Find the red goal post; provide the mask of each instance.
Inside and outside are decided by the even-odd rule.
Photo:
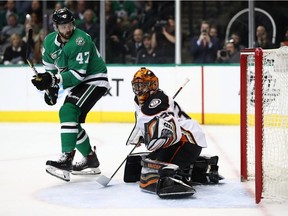
[[[258,204],[263,197],[275,200],[282,200],[288,198],[288,47],[278,48],[280,49],[263,50],[260,48],[241,50],[240,61],[240,82],[241,88],[240,93],[241,107],[240,111],[241,155],[241,181],[255,180],[255,200]]]

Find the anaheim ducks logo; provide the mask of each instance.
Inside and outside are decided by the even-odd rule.
[[[83,37],[77,37],[76,40],[76,44],[80,46],[83,46],[85,43],[85,41]]]
[[[149,107],[150,108],[155,108],[159,105],[161,104],[161,100],[159,99],[154,99],[150,102]]]

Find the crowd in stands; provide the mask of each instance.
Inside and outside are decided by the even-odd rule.
[[[106,28],[106,39],[105,43],[106,49],[106,64],[173,64],[175,61],[175,21],[174,16],[175,6],[173,1],[155,1],[151,0],[141,1],[119,0],[105,0]],[[28,30],[33,28],[33,60],[34,64],[41,64],[41,53],[42,43],[45,36],[54,30],[51,15],[54,10],[59,8],[66,7],[74,13],[76,27],[82,29],[90,35],[98,48],[100,44],[100,24],[99,15],[100,5],[99,1],[73,1],[69,0],[55,1],[49,1],[47,25],[43,26],[43,20],[42,1],[37,0],[27,1],[6,0],[0,2],[0,59],[2,64],[21,64],[26,63],[25,58],[25,54]],[[191,63],[239,63],[240,57],[240,50],[246,47],[241,44],[241,36],[236,32],[232,33],[228,41],[219,38],[217,26],[212,25],[208,22],[203,20],[199,25],[199,34],[191,35],[189,46],[183,48],[188,50],[191,57]],[[267,37],[267,33],[264,25],[258,25],[255,33],[256,37],[254,47],[261,47],[265,49],[274,48],[284,45],[288,45],[288,28],[283,41],[279,46],[272,44],[271,40]]]

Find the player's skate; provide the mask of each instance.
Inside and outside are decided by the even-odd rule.
[[[95,151],[96,149],[95,145],[94,147],[94,151],[93,151],[87,156],[82,158],[82,159],[80,162],[76,162],[73,166],[72,174],[77,175],[97,175],[101,173],[99,166],[100,164]]]
[[[54,161],[48,160],[46,163],[46,172],[52,175],[65,181],[70,181],[70,173],[72,169],[72,164],[75,153],[75,149],[74,151],[67,153],[63,153],[58,161]]]

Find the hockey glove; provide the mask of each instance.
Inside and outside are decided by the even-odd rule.
[[[57,103],[58,95],[59,88],[58,84],[57,84],[53,86],[48,88],[44,95],[44,99],[46,103],[47,104],[51,106],[56,104]]]
[[[171,121],[167,121],[164,119],[160,117],[155,117],[147,123],[144,124],[145,130],[145,141],[147,149],[151,151],[154,151],[162,147],[163,148],[167,147],[171,145],[176,141],[177,137],[175,122],[174,123],[173,118]]]
[[[44,72],[46,73],[39,73],[38,75],[34,75],[32,80],[31,80],[33,84],[37,89],[42,91],[43,90],[47,89],[52,86],[56,86],[54,85],[57,84],[57,79],[55,75],[49,72]]]

